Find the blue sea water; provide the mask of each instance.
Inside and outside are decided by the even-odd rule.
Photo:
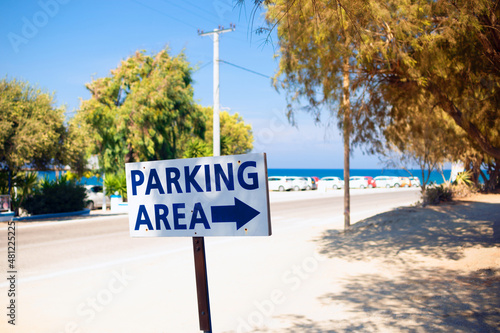
[[[268,176],[291,176],[312,177],[314,176],[320,178],[328,176],[335,176],[343,179],[343,169],[286,169],[268,168]],[[411,176],[419,178],[422,184],[422,174],[421,170],[409,170],[411,174],[404,170],[400,169],[350,169],[350,176],[369,176],[373,177],[380,176],[386,176],[409,177]],[[433,171],[430,176],[429,181],[438,184],[440,184],[444,182],[442,175],[437,171]],[[450,178],[451,170],[444,170],[444,175],[447,180]],[[427,171],[424,175],[427,176]]]
[[[314,176],[320,178],[328,176],[335,176],[343,179],[343,169],[290,169],[268,168],[268,176],[291,176],[312,177]],[[406,171],[399,169],[350,169],[350,176],[369,176],[374,177],[383,175],[388,176],[408,177],[411,176],[418,177],[422,183],[422,175],[421,170],[409,170],[411,175]],[[93,177],[91,178],[82,178],[78,183],[90,185],[102,185],[102,178]],[[429,183],[432,182],[438,184],[444,183],[444,181],[440,173],[436,171],[433,171],[429,179]],[[48,178],[49,180],[53,180],[57,177],[54,171],[41,171],[37,173],[39,178]],[[444,170],[445,179],[449,179],[452,170]]]
[[[84,177],[80,180],[76,182],[83,185],[102,185],[102,178],[99,178],[94,176],[89,178]],[[52,181],[56,179],[56,172],[54,171],[39,171],[37,172],[39,180],[40,179],[46,179],[50,181]]]

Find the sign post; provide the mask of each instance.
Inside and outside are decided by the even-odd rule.
[[[208,283],[206,266],[206,262],[204,241],[204,237],[193,237],[193,247],[195,267],[195,276],[197,288],[198,310],[200,331],[208,332],[212,332],[209,300]]]
[[[135,237],[192,237],[195,263],[200,329],[206,332],[211,332],[211,325],[204,243],[204,236],[271,236],[271,230],[267,176],[267,165],[265,153],[239,155],[206,157],[186,159],[127,163],[126,168],[130,236]]]

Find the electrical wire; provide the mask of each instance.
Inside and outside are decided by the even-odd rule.
[[[158,13],[163,15],[173,20],[178,22],[195,29],[199,29],[193,25],[192,25],[175,17],[165,13],[166,12],[161,11],[143,3],[136,0],[128,0],[133,2],[151,10]]]
[[[257,75],[270,79],[272,79],[273,78],[269,76],[252,70],[235,64],[228,62],[224,60],[219,59],[219,62],[224,63],[229,65],[254,74]]]
[[[200,67],[195,70],[195,72],[199,71],[211,64],[214,62],[212,61],[210,61],[204,64]]]
[[[164,2],[176,7],[200,18],[216,25],[218,24],[218,23],[209,18],[208,18],[197,13],[193,11],[183,7],[176,3],[171,1],[165,0],[161,0]]]

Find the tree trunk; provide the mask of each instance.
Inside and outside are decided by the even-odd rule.
[[[343,86],[342,107],[344,111],[343,128],[344,150],[344,230],[347,230],[350,226],[350,190],[349,186],[350,170],[350,143],[351,121],[350,93],[349,90],[350,83],[349,76],[349,65],[348,58],[344,59],[343,74]]]
[[[422,203],[424,207],[426,204],[426,191],[427,181],[425,175],[425,171],[424,167],[421,166],[422,179],[421,188]]]

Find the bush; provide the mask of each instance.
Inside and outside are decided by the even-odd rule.
[[[77,182],[68,180],[66,176],[63,176],[53,181],[44,180],[38,190],[36,190],[35,194],[27,198],[23,206],[23,208],[27,210],[29,214],[35,215],[42,214],[60,213],[67,212],[73,212],[83,210],[85,207],[86,192],[84,187],[75,183]]]
[[[451,186],[443,184],[440,185],[435,187],[433,187],[427,188],[425,192],[423,200],[425,205],[429,204],[433,205],[438,204],[441,202],[451,201],[453,197],[453,192]]]
[[[23,201],[32,193],[33,193],[38,185],[38,178],[36,172],[19,172],[11,176],[11,197],[12,209],[18,215],[19,208],[23,206]],[[9,186],[8,187],[9,180],[8,171],[0,171],[0,194],[8,194]]]
[[[478,191],[479,190],[472,185],[468,185],[461,183],[462,184],[453,185],[452,188],[453,194],[453,198],[463,198],[477,193]]]
[[[114,194],[117,192],[123,199],[125,202],[127,199],[127,193],[126,176],[124,171],[114,174],[106,174],[105,180],[104,185],[105,183],[106,192],[109,196],[109,194]]]

